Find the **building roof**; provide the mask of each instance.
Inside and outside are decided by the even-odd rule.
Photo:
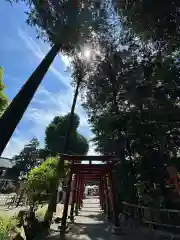
[[[11,159],[2,157],[0,157],[0,168],[12,168],[12,166]]]

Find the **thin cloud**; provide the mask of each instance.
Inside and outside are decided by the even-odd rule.
[[[41,86],[37,93],[37,94],[33,102],[39,105],[39,108],[31,107],[28,111],[26,115],[26,117],[27,117],[36,124],[40,124],[44,126],[48,126],[47,125],[55,116],[60,115],[64,115],[71,111],[70,110],[72,104],[73,98],[74,95],[72,91],[62,91],[54,93],[51,92],[43,86]],[[79,115],[80,119],[80,127],[88,127],[87,116],[85,112],[79,103],[77,103],[75,110],[75,112]]]
[[[16,134],[16,136],[13,136],[7,146],[3,153],[3,156],[6,157],[11,158],[16,154],[17,154],[23,149],[24,145],[28,143],[30,139],[26,138],[25,138],[24,134],[18,133],[20,134]]]
[[[39,45],[29,36],[21,29],[19,27],[18,31],[18,35],[23,41],[25,45],[33,54],[37,59],[42,60],[45,56],[49,50],[50,49],[48,45],[45,45],[40,39],[39,41],[41,44],[41,46]],[[51,66],[49,69],[60,81],[64,86],[71,88],[70,82],[69,81],[69,77],[67,77],[65,76],[52,65]],[[61,59],[62,59],[65,65],[66,63],[65,67],[68,67],[68,64],[69,64],[67,58],[63,56],[63,58],[61,55]]]
[[[64,77],[55,67],[51,66],[50,69],[51,71],[63,84],[64,85],[70,89],[72,89],[72,88],[68,80],[70,79],[68,77]]]

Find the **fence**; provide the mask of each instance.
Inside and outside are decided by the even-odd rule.
[[[11,206],[16,206],[17,202],[19,201],[19,206],[20,205],[23,206],[21,205],[26,205],[27,203],[26,204],[26,199],[24,196],[21,200],[20,198],[20,202],[19,199],[19,195],[13,194],[0,194],[0,206],[11,207],[9,206],[13,207]]]
[[[154,208],[138,205],[132,204],[125,202],[122,203],[123,209],[123,213],[129,215],[134,216],[132,217],[137,218],[144,223],[148,224],[150,227],[157,228],[157,227],[161,228],[165,228],[168,230],[178,230],[176,231],[180,232],[180,210],[172,209],[168,209]]]

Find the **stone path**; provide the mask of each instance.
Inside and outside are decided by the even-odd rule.
[[[66,233],[65,239],[68,240],[149,240],[172,239],[170,238],[163,238],[159,234],[156,234],[151,230],[147,227],[137,226],[132,226],[132,224],[126,223],[120,225],[122,230],[121,234],[117,236],[112,234],[112,227],[111,223],[105,220],[105,217],[99,207],[99,202],[97,198],[92,198],[90,199],[85,199],[83,202],[83,207],[80,213],[75,219],[75,223],[70,225],[70,229],[68,233]],[[52,240],[60,240],[60,232],[56,233],[49,236],[45,239]]]
[[[75,224],[72,225],[71,232],[67,234],[66,233],[66,238],[74,240],[78,239],[83,240],[109,240],[114,239],[112,240],[120,239],[119,236],[112,235],[110,223],[105,221],[105,219],[99,206],[99,201],[96,197],[91,199],[85,199],[83,204],[83,208],[79,214],[75,219]]]
[[[65,239],[68,240],[133,240],[131,239],[138,240],[147,240],[152,238],[147,238],[145,237],[136,230],[130,229],[127,230],[123,229],[123,233],[121,235],[117,236],[112,234],[112,227],[111,223],[105,220],[105,217],[100,209],[99,204],[99,200],[96,198],[92,198],[90,199],[85,199],[83,202],[83,207],[81,211],[77,217],[75,219],[75,223],[71,225],[70,224],[70,229],[68,233],[66,233]],[[45,239],[53,240],[60,239],[61,239],[59,233],[50,236]]]

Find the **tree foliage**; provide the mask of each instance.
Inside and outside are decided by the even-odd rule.
[[[35,26],[38,32],[38,37],[43,38],[44,40],[54,44],[57,44],[61,46],[61,50],[68,52],[83,45],[91,36],[92,32],[98,30],[104,22],[105,16],[104,10],[100,7],[100,3],[96,2],[86,1],[73,0],[75,1],[67,0],[62,1],[58,0],[53,1],[51,0],[43,0],[39,1],[29,0],[7,0],[12,3],[15,2],[25,2],[29,6],[29,10],[27,13],[27,23],[31,26]]]
[[[21,176],[23,176],[29,171],[36,166],[38,166],[43,159],[46,155],[44,151],[41,149],[39,149],[39,141],[35,137],[27,144],[26,144],[19,154],[14,156],[12,160],[13,166],[12,168],[8,170],[8,175],[9,175],[16,180]]]
[[[4,92],[5,87],[3,83],[3,72],[4,72],[2,67],[0,67],[0,116],[1,116],[7,107],[9,102]]]
[[[55,183],[60,179],[58,178],[64,178],[66,171],[66,165],[65,163],[64,168],[57,176],[57,168],[58,158],[60,157],[48,157],[45,161],[40,164],[39,167],[35,167],[30,170],[26,176],[25,181],[25,185],[26,191],[28,195],[32,202],[37,202],[41,200],[43,196],[46,196],[52,193],[52,188]]]
[[[177,0],[172,1],[168,0],[169,1],[144,0],[140,0],[136,1],[132,0],[124,1],[113,0],[115,8],[116,8],[118,13],[125,23],[130,27],[132,27],[135,32],[140,36],[147,41],[151,40],[159,45],[164,47],[171,51],[179,47],[179,41],[180,37],[179,32],[179,12],[180,2]]]
[[[69,122],[70,114],[67,114],[67,115],[59,117],[55,117],[53,120],[46,129],[45,134],[45,139],[46,147],[51,154],[54,155],[63,152],[64,144],[64,142],[66,135],[67,130],[69,126]],[[70,135],[67,153],[70,154],[86,154],[88,151],[89,146],[87,141],[82,135],[77,132],[78,126],[79,128],[80,121],[79,117],[75,114],[74,116],[71,134]]]
[[[179,62],[176,55],[162,56],[160,52],[145,45],[129,31],[126,30],[123,37],[118,42],[109,41],[101,42],[103,48],[105,53],[104,57],[94,72],[89,75],[86,84],[86,92],[84,106],[88,112],[89,120],[95,137],[93,140],[97,146],[96,150],[103,154],[115,154],[120,157],[122,165],[117,170],[116,179],[119,178],[119,185],[124,186],[123,196],[125,199],[127,192],[127,186],[132,188],[133,184],[139,180],[145,180],[153,182],[162,182],[163,174],[160,168],[166,163],[171,163],[173,158],[177,158],[180,145],[180,138],[179,125],[180,121],[179,94],[180,85]],[[124,173],[124,180],[122,179],[121,168]],[[131,185],[127,184],[131,179]],[[131,195],[135,193],[132,189]]]
[[[98,144],[98,150],[102,152],[111,151],[114,153],[113,147],[123,146],[124,142],[128,143],[129,138],[134,153],[143,156],[148,152],[155,150],[160,150],[164,145],[170,155],[178,152],[179,142],[179,132],[178,127],[180,119],[179,118],[179,64],[175,57],[169,56],[162,58],[158,52],[153,53],[149,52],[132,39],[129,43],[123,46],[121,42],[121,49],[106,47],[107,54],[104,59],[100,64],[95,74],[90,77],[87,85],[88,89],[87,93],[85,106],[88,110],[90,117],[90,122],[94,125],[93,130],[96,136],[95,140]],[[142,51],[143,55],[139,56]]]

